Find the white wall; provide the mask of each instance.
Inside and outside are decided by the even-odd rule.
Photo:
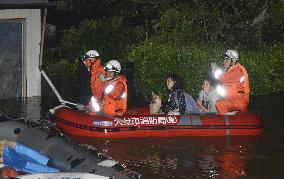
[[[27,78],[25,79],[26,83],[23,92],[27,94],[23,94],[23,97],[41,96],[41,77],[40,73],[37,69],[39,64],[40,43],[41,35],[41,14],[40,9],[7,9],[5,10],[0,10],[0,19],[25,19],[24,38],[24,47],[23,51],[24,57],[23,76]]]

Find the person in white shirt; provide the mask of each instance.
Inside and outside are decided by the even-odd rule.
[[[218,99],[218,95],[214,89],[213,86],[213,82],[210,78],[206,78],[203,82],[202,86],[202,90],[200,91],[199,96],[197,100],[197,104],[199,108],[201,113],[216,113],[216,105],[215,107],[216,102]]]

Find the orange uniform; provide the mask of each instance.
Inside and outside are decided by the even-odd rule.
[[[127,87],[126,80],[125,76],[121,75],[119,75],[114,78],[115,79],[108,80],[104,82],[104,88],[105,90],[112,85],[113,85],[113,89],[111,86],[112,90],[108,93],[104,92],[103,105],[103,112],[106,114],[114,116],[124,114],[127,110]]]
[[[101,78],[105,76],[105,72],[104,68],[101,64],[101,61],[98,59],[96,59],[96,61],[92,63],[91,61],[87,63],[87,66],[90,70],[91,79],[90,77],[90,83],[92,94],[98,101],[101,101],[103,96],[103,83]]]
[[[249,101],[249,94],[250,92],[248,75],[246,69],[239,63],[232,66],[225,72],[221,75],[219,79],[222,85],[225,86],[227,92],[226,96],[227,95],[225,99],[218,100],[216,103],[216,108],[218,113],[222,115],[226,115],[226,112],[233,111],[243,111],[247,109]]]

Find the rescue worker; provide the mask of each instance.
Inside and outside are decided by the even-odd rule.
[[[103,96],[103,81],[105,77],[105,72],[104,68],[101,64],[101,59],[100,61],[99,53],[95,50],[90,50],[84,54],[82,61],[88,69],[90,77],[90,82],[89,82],[91,89],[92,95],[97,101],[101,101]]]
[[[249,102],[249,94],[250,92],[248,75],[246,69],[238,62],[239,58],[238,53],[234,50],[227,50],[224,55],[224,67],[225,71],[219,75],[216,75],[221,84],[216,87],[217,92],[222,97],[216,103],[216,109],[219,114],[224,115],[229,112],[236,111],[243,111],[247,109]]]
[[[127,89],[126,78],[124,75],[120,75],[121,67],[120,63],[116,60],[112,60],[107,63],[105,67],[106,73],[106,77],[104,83],[104,92],[102,104],[102,109],[104,113],[113,116],[125,114],[127,110]]]

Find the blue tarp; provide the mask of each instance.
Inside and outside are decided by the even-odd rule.
[[[59,172],[59,170],[58,169],[47,166],[48,158],[48,157],[26,146],[17,143],[15,149],[7,146],[4,147],[3,158],[3,164],[14,168],[18,171],[20,171],[28,173],[44,173],[55,172]]]
[[[47,163],[49,159],[47,156],[42,154],[37,151],[26,146],[22,145],[18,143],[17,142],[15,149],[17,153],[22,154],[28,156],[37,162],[43,165],[47,165]]]

